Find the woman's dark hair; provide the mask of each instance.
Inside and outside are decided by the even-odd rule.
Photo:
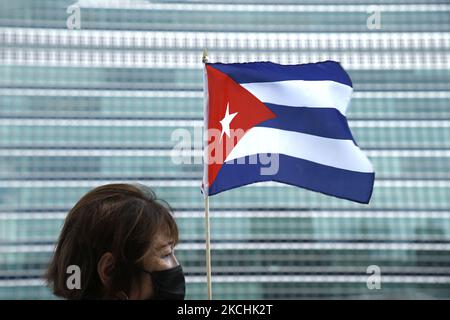
[[[152,190],[142,185],[118,184],[110,184],[95,188],[82,197],[70,211],[67,216],[58,241],[54,255],[45,276],[55,295],[68,299],[92,299],[113,298],[117,292],[122,291],[128,295],[133,281],[137,280],[142,271],[142,259],[149,249],[156,234],[160,232],[167,232],[176,245],[178,241],[178,228],[167,203],[157,200]],[[114,267],[111,273],[111,288],[104,288],[97,271],[97,263],[105,252],[110,252],[114,258]],[[69,265],[79,266],[81,273],[81,289],[69,289],[66,284],[67,278],[71,275],[66,273]]]

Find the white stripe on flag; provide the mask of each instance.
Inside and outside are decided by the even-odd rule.
[[[300,80],[288,80],[284,81],[251,83],[245,83],[240,85],[243,87],[264,103],[268,103],[286,106],[299,107],[310,107],[335,108],[345,115],[347,107],[351,98],[353,88],[347,85],[333,81],[327,80],[310,81]]]
[[[360,149],[350,140],[345,140],[326,138],[302,133],[271,128],[259,127],[254,127],[247,131],[230,153],[226,159],[228,161],[251,155],[262,153],[277,153],[307,160],[320,164],[352,171],[372,173],[373,169],[372,165],[368,159]]]

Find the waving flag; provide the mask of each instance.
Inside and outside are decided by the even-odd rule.
[[[353,89],[351,79],[338,62],[326,61],[317,63],[294,65],[282,65],[269,62],[239,63],[230,64],[214,63],[206,63],[206,92],[205,125],[208,129],[207,163],[205,169],[203,185],[209,195],[256,182],[275,181],[362,203],[369,203],[373,191],[374,171],[370,162],[355,142],[347,122],[346,113]]]

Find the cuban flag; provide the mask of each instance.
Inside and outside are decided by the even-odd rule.
[[[326,61],[316,63],[293,65],[284,65],[268,62],[236,63],[229,64],[219,63],[205,63],[205,128],[207,128],[207,146],[205,146],[205,167],[202,191],[208,195],[214,195],[227,190],[258,182],[275,181],[361,203],[369,203],[372,194],[375,175],[372,164],[360,149],[353,137],[346,118],[346,114],[353,90],[351,79],[338,62]]]

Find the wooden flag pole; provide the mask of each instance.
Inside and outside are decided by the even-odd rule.
[[[208,61],[208,54],[207,49],[204,49],[202,59],[204,66],[204,96],[205,112],[204,116],[206,120],[204,124],[204,163],[205,168],[204,175],[203,188],[205,211],[206,254],[206,262],[207,284],[207,288],[208,300],[212,300],[212,288],[211,265],[211,256],[210,233],[209,203],[209,198],[208,193],[209,189],[208,180],[208,155],[207,151],[208,135],[208,128],[207,121],[208,117],[207,112],[208,111],[207,104],[207,97],[206,74],[206,65],[205,65]]]
[[[206,258],[207,280],[207,284],[208,300],[212,300],[212,289],[211,268],[211,258],[210,237],[210,232],[209,211],[209,199],[208,195],[205,195],[205,219],[206,241]]]

